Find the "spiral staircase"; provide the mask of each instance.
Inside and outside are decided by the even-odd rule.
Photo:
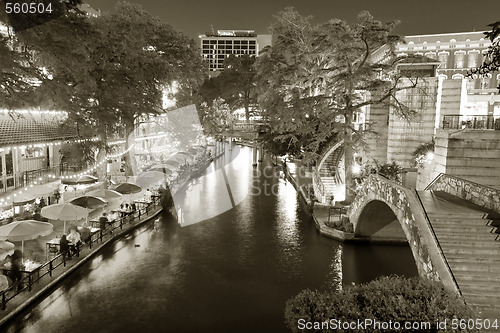
[[[329,204],[329,199],[333,196],[336,201],[342,201],[345,197],[344,174],[344,149],[343,140],[330,145],[319,158],[313,176],[313,184],[316,198],[321,204]]]

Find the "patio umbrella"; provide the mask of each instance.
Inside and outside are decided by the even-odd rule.
[[[90,209],[94,209],[101,208],[107,205],[108,204],[107,200],[104,199],[100,197],[89,195],[84,195],[86,196],[81,196],[70,200],[69,203],[85,208]]]
[[[24,192],[20,194],[16,194],[16,195],[13,200],[13,205],[16,206],[22,206],[31,203],[33,203],[36,199],[34,196],[25,192]]]
[[[151,168],[146,171],[147,172],[158,172],[168,175],[172,174],[174,171],[171,169],[175,169],[174,167],[165,165],[164,166],[160,166],[158,165],[156,166]]]
[[[21,221],[15,221],[8,224],[0,227],[0,240],[18,241],[22,241],[22,250],[24,253],[24,241],[34,239],[40,236],[47,236],[53,232],[53,225],[49,223],[32,220],[23,220]]]
[[[141,187],[131,183],[122,183],[115,187],[114,190],[122,194],[129,194],[138,193],[142,191]]]
[[[90,175],[83,175],[77,178],[72,178],[64,179],[60,182],[67,185],[89,184],[94,183],[98,181],[98,178]]]
[[[36,197],[43,196],[45,196],[53,193],[55,189],[54,188],[44,184],[45,185],[34,185],[33,187],[29,187],[26,193],[28,193]]]
[[[154,185],[156,185],[167,182],[166,181],[166,174],[162,172],[156,171],[148,171],[141,173],[136,179],[136,185],[140,186],[142,188],[148,188]]]
[[[121,199],[122,198],[122,194],[116,191],[107,189],[98,189],[100,190],[95,190],[88,193],[90,195],[97,196],[95,197],[100,197],[108,201]]]
[[[4,260],[8,255],[12,255],[14,251],[15,246],[13,243],[2,240],[0,240],[0,260]]]
[[[60,220],[64,221],[64,234],[65,232],[66,221],[76,221],[85,218],[87,218],[89,214],[88,210],[82,207],[69,203],[64,203],[60,204],[54,204],[49,206],[43,207],[41,211],[41,215],[47,218],[56,220]]]

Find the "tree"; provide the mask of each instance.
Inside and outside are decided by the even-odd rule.
[[[206,102],[202,103],[198,109],[199,111],[200,120],[204,130],[206,136],[211,136],[219,140],[224,134],[230,130],[230,125],[232,121],[232,113],[230,107],[223,99],[219,98],[213,101],[212,105],[208,105]]]
[[[200,90],[201,99],[209,105],[218,98],[222,98],[230,107],[234,111],[239,108],[244,108],[247,121],[250,116],[250,107],[257,103],[256,86],[256,74],[254,66],[256,57],[248,55],[236,55],[232,54],[224,62],[224,70],[218,76],[207,79],[203,84]]]
[[[80,133],[90,136],[96,132],[103,140],[103,148],[107,148],[107,138],[116,133],[121,133],[128,139],[126,149],[130,149],[130,154],[126,155],[126,174],[131,176],[135,168],[133,158],[134,127],[142,114],[151,114],[155,115],[165,112],[163,108],[163,95],[166,87],[174,85],[177,90],[176,97],[178,105],[189,104],[193,98],[193,92],[201,82],[203,68],[193,40],[176,31],[172,27],[147,13],[140,6],[119,1],[115,13],[92,18],[75,11],[41,26],[22,33],[20,38],[24,38],[26,45],[31,45],[41,57],[41,63],[47,68],[48,78],[43,86],[54,106],[70,111],[69,123],[75,124]],[[101,148],[101,156],[105,150]]]
[[[361,12],[356,23],[350,24],[338,19],[333,19],[323,24],[313,25],[311,17],[303,17],[291,7],[276,15],[276,21],[271,28],[275,41],[257,60],[257,66],[259,93],[259,102],[271,124],[273,141],[285,142],[291,147],[299,145],[305,159],[314,161],[331,140],[344,140],[345,163],[346,201],[352,200],[353,192],[349,190],[353,188],[352,168],[355,146],[361,143],[366,130],[354,127],[355,116],[366,107],[372,105],[386,105],[392,107],[395,113],[407,118],[413,113],[404,103],[396,98],[396,93],[400,90],[416,86],[417,81],[409,78],[403,81],[403,74],[395,70],[396,60],[393,47],[403,39],[391,33],[397,21],[383,23],[374,19],[368,12]]]
[[[484,60],[480,67],[469,70],[467,74],[468,77],[473,77],[473,75],[485,75],[491,72],[500,70],[500,21],[487,25],[492,28],[491,31],[484,32],[485,36],[491,40],[492,44],[484,56]],[[500,83],[498,88],[500,91]]]
[[[442,283],[418,277],[408,279],[395,276],[390,277],[382,277],[367,284],[350,286],[340,291],[334,291],[322,292],[305,290],[287,302],[285,312],[285,321],[288,327],[294,332],[304,332],[299,323],[315,323],[315,327],[310,327],[306,332],[378,332],[386,329],[372,326],[366,327],[339,327],[335,328],[334,324],[356,322],[366,323],[366,319],[383,323],[392,323],[392,330],[387,327],[387,331],[404,331],[404,322],[414,323],[416,322],[429,323],[430,327],[420,329],[429,332],[456,332],[449,324],[445,330],[437,329],[436,323],[455,318],[463,319],[465,321],[477,318],[477,313],[472,307],[465,305],[456,293],[444,289]],[[470,329],[465,329],[460,332],[477,332],[480,330]],[[397,323],[401,324],[401,329],[396,328]]]

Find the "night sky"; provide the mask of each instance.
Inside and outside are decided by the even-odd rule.
[[[500,0],[371,0],[252,0],[246,1],[234,0],[130,0],[128,1],[141,4],[145,10],[162,19],[178,30],[193,38],[210,31],[212,25],[214,30],[233,29],[251,29],[260,34],[268,33],[268,28],[273,19],[273,15],[288,6],[294,7],[303,15],[312,15],[317,23],[326,21],[332,18],[339,18],[352,22],[361,10],[369,10],[375,18],[382,21],[398,19],[401,23],[394,32],[403,35],[412,35],[487,30],[487,24],[500,20]],[[117,0],[85,0],[93,7],[102,11],[112,11]]]

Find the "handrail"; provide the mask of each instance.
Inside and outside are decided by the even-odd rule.
[[[416,188],[414,191],[419,201],[425,216],[428,225],[436,242],[440,255],[443,259],[457,289],[461,297],[462,296],[463,296],[461,291],[458,285],[458,283],[445,256],[442,248],[436,235],[425,208]]]
[[[423,189],[425,190],[429,190],[432,185],[438,180],[444,176],[444,177],[453,178],[457,180],[465,182],[492,190],[500,193],[500,189],[486,185],[475,182],[462,178],[444,173],[441,173]]]
[[[445,173],[439,173],[439,175],[434,178],[424,189],[425,190],[429,190],[431,186],[439,180],[444,174]]]

